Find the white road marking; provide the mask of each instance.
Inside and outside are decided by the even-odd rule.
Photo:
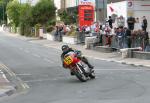
[[[40,56],[36,54],[31,54],[34,56],[40,58]]]
[[[49,81],[54,79],[40,79],[38,80],[32,80],[24,81],[25,83],[36,82]]]
[[[30,53],[30,51],[28,50],[23,50],[27,53]]]
[[[2,76],[6,81],[6,82],[10,82],[9,81],[4,73],[4,71],[3,73],[1,69],[0,72]],[[6,69],[5,65],[1,64],[0,65],[3,69]]]
[[[3,64],[0,64],[1,67],[2,65],[3,69],[4,69],[8,72],[10,76],[15,76],[15,72],[14,74],[13,72],[9,70],[9,68]]]
[[[31,74],[16,74],[16,76],[29,76],[33,74]]]
[[[61,50],[61,48],[58,48],[56,44],[56,46],[47,44],[43,45],[48,48],[52,48],[56,49]]]

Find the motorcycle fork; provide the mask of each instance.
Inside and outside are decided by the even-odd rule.
[[[81,67],[84,65],[80,64],[77,64],[77,66],[80,72],[86,76],[87,78],[88,76],[88,75],[85,71],[83,67]],[[82,66],[81,66],[81,65],[82,65]]]
[[[83,70],[81,70],[81,68],[79,64],[76,64],[76,69],[79,70],[83,75]]]

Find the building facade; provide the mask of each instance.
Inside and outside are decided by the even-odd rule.
[[[127,0],[88,0],[90,1],[94,1],[95,3],[95,21],[100,21],[101,22],[105,20],[106,17],[107,19],[107,4],[118,2],[125,1],[129,1]],[[78,7],[79,3],[81,0],[61,0],[59,1],[60,3],[60,8],[58,9],[64,9],[68,11],[70,13],[74,12],[75,10],[78,11]],[[148,0],[130,0],[133,1],[150,1]],[[57,1],[56,4],[57,2],[58,4],[58,0],[57,0],[53,0],[56,1]]]

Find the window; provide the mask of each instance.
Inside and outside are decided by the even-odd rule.
[[[92,14],[84,14],[85,17],[92,17]]]
[[[84,13],[92,13],[92,10],[84,10]]]
[[[90,18],[84,18],[85,21],[92,21],[94,19]]]

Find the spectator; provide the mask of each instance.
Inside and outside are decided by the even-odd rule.
[[[131,30],[127,28],[124,28],[124,37],[125,41],[124,39],[125,45],[125,47],[130,48],[131,48]]]
[[[57,39],[57,37],[59,33],[59,27],[57,26],[55,27],[56,31],[54,35],[55,39],[56,41]]]
[[[92,31],[91,30],[90,26],[86,26],[85,31],[86,34],[88,34]]]
[[[127,19],[128,29],[133,30],[134,30],[135,18],[131,16],[132,17],[130,17]]]
[[[145,31],[146,31],[147,27],[147,20],[145,16],[143,16],[142,25],[142,30]]]
[[[148,48],[149,46],[149,37],[148,32],[144,31],[143,31],[143,40],[144,38],[143,45],[143,50],[146,51],[150,48]]]
[[[125,25],[125,20],[123,16],[121,16],[117,19],[118,21],[117,20],[118,24],[118,27],[122,27],[120,26],[124,27]]]
[[[111,46],[112,33],[111,29],[112,30],[109,26],[110,25],[106,23],[105,31],[106,39],[106,45]]]
[[[119,27],[118,24],[118,19],[120,18],[116,17],[114,21],[113,26],[114,28],[118,28]]]
[[[113,26],[112,25],[113,21],[110,15],[109,17],[108,21],[109,25],[109,26],[112,30]]]
[[[116,36],[118,43],[118,48],[121,49],[123,48],[123,42],[124,34],[123,27],[119,27],[118,32],[117,30]]]
[[[139,19],[138,16],[135,20],[135,30],[139,30],[141,28]]]
[[[95,31],[95,29],[96,27],[94,22],[91,26],[91,33],[94,33]]]
[[[72,31],[71,30],[69,26],[68,24],[66,27],[66,32]]]
[[[64,28],[62,24],[59,26],[58,39],[58,41],[62,41],[62,37],[63,31]]]

